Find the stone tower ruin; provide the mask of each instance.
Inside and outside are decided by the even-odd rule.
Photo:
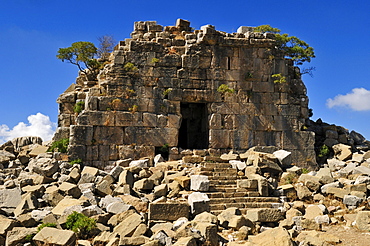
[[[273,34],[253,32],[252,27],[240,27],[237,33],[227,33],[215,30],[214,26],[209,25],[203,26],[198,30],[193,30],[188,21],[178,19],[175,26],[161,26],[154,21],[136,22],[130,39],[119,42],[95,81],[86,81],[82,75],[58,99],[59,106],[58,131],[53,139],[70,138],[69,153],[70,159],[82,159],[86,164],[102,168],[119,159],[154,156],[160,147],[169,146],[169,159],[180,159],[182,149],[207,149],[210,155],[232,151],[243,152],[253,146],[274,146],[292,152],[292,159],[294,163],[301,166],[316,162],[314,149],[315,133],[302,130],[308,117],[308,97],[298,68],[294,66],[292,60],[284,58],[284,54],[276,48]],[[78,101],[84,103],[84,110],[78,114],[72,110]],[[275,81],[274,74],[280,74],[287,82]]]

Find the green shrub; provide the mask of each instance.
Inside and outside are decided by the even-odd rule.
[[[51,227],[55,228],[58,226],[54,223],[43,223],[37,227],[37,231],[39,232],[40,231],[45,227]]]
[[[85,102],[83,101],[78,101],[74,106],[74,112],[78,114],[81,113],[84,108],[85,104]]]
[[[327,157],[329,155],[330,151],[328,146],[324,144],[325,145],[322,145],[319,151],[318,157],[322,158],[323,157]]]
[[[79,157],[78,159],[72,160],[70,163],[70,165],[78,164],[82,164],[82,161]]]
[[[155,63],[154,64],[160,61],[159,60],[158,58],[152,58],[151,63]]]
[[[228,85],[224,84],[222,84],[218,87],[217,91],[223,95],[225,95],[227,93],[234,93],[235,90],[234,89],[230,89]]]
[[[273,73],[272,78],[275,78],[274,83],[284,83],[286,82],[286,78],[284,75],[283,77],[281,73],[278,74],[274,74]]]
[[[37,234],[33,233],[31,234],[26,235],[25,240],[25,242],[31,242],[31,245],[35,245],[33,244],[32,243],[33,237]]]
[[[62,153],[67,153],[68,146],[69,142],[69,138],[63,138],[65,139],[61,139],[57,141],[54,141],[50,147],[49,147],[48,151],[50,152],[54,152],[55,149],[59,149],[57,150]]]
[[[66,228],[75,232],[79,238],[88,238],[90,232],[96,228],[96,222],[95,220],[75,211],[67,217],[66,224]]]
[[[128,62],[124,65],[124,69],[126,72],[130,72],[133,73],[138,71],[138,69],[133,63],[129,62]]]
[[[310,172],[311,171],[306,168],[302,168],[302,174],[306,174]]]

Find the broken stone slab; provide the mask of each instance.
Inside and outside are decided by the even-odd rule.
[[[101,208],[106,209],[108,205],[114,203],[119,202],[123,203],[123,200],[119,197],[114,197],[110,195],[106,195],[105,197],[100,200],[99,205]]]
[[[189,211],[190,213],[189,205],[185,203],[151,203],[150,202],[149,207],[148,219],[154,221],[160,221],[164,220],[169,221],[174,221],[182,217],[189,218]]]
[[[18,188],[10,189],[6,189],[0,190],[0,208],[16,208],[21,201],[21,189],[17,187]]]
[[[40,231],[33,237],[33,241],[38,245],[45,245],[66,246],[75,245],[77,239],[76,234],[72,231],[66,230],[62,230],[50,227],[45,227]]]
[[[129,167],[145,168],[149,167],[148,166],[148,164],[149,160],[147,159],[143,159],[145,160],[136,160],[132,161],[129,163]]]
[[[237,182],[237,186],[238,188],[242,188],[250,190],[253,190],[258,189],[258,180],[254,179],[238,179]]]
[[[360,230],[367,231],[369,231],[370,229],[370,211],[359,211],[357,214],[355,222],[356,227]]]
[[[28,238],[26,237],[29,235],[35,234],[37,233],[37,229],[35,228],[15,227],[12,230],[7,232],[5,245],[8,246],[14,246],[23,245],[28,242]]]
[[[111,203],[106,207],[106,211],[109,213],[113,214],[117,214],[122,213],[132,208],[132,206],[124,203],[125,202],[113,202],[115,203]]]
[[[49,147],[40,145],[38,145],[30,151],[28,155],[31,157],[36,157],[41,154],[46,153]]]
[[[242,171],[245,170],[246,166],[246,163],[243,161],[234,160],[230,160],[229,163],[231,164],[232,168]]]
[[[344,195],[343,199],[343,203],[348,206],[356,206],[360,203],[361,203],[363,199],[354,195]]]
[[[197,242],[195,238],[191,236],[187,236],[189,237],[182,237],[177,240],[173,245],[174,246],[196,246],[197,244]]]
[[[218,236],[217,231],[217,225],[210,223],[200,222],[196,224],[197,225],[193,228],[199,231],[201,235],[205,240],[204,244],[206,245],[213,246],[218,246],[219,244]]]
[[[317,205],[312,204],[310,205],[306,208],[304,218],[307,219],[315,219],[315,217],[324,215],[323,210],[322,208]]]
[[[334,155],[338,160],[343,161],[350,159],[352,156],[351,146],[342,144],[337,144],[332,146],[334,153]]]
[[[190,184],[190,189],[196,191],[208,191],[209,189],[210,182],[209,181],[208,176],[202,175],[191,175],[190,178],[191,179]]]
[[[133,188],[134,190],[143,191],[152,190],[154,188],[154,184],[153,180],[146,178],[144,178],[139,180],[134,183]]]
[[[295,245],[289,233],[286,229],[279,227],[275,228],[269,229],[255,236],[249,238],[248,241],[252,243],[252,245],[264,245],[285,246],[293,246]]]
[[[13,229],[14,227],[19,226],[19,223],[15,220],[9,218],[1,217],[0,218],[0,235],[5,236],[6,236],[7,232]]]
[[[282,214],[281,210],[273,208],[257,208],[255,209],[251,209],[247,211],[246,218],[253,222],[277,222],[284,219],[283,212]]]
[[[210,200],[207,195],[207,194],[199,192],[192,192],[188,197],[188,202],[190,206],[192,215],[196,215],[199,214],[203,212],[210,212]]]
[[[75,199],[71,197],[65,197],[53,208],[51,212],[56,215],[58,215],[60,216],[64,214],[64,211],[70,207],[78,205],[81,206],[85,205],[87,202],[87,200],[85,199]]]
[[[188,190],[190,186],[191,178],[187,176],[178,176],[180,177],[175,177],[174,180],[175,181],[184,189]]]
[[[142,216],[136,213],[133,213],[116,226],[114,227],[113,232],[114,233],[116,233],[121,236],[119,237],[124,237],[131,236],[139,225],[142,223]]]
[[[301,182],[308,188],[312,191],[317,191],[321,187],[320,178],[318,177],[307,174],[301,174],[298,180],[298,182]]]
[[[44,158],[41,158],[37,159],[32,159],[29,164],[29,167],[30,171],[47,177],[51,177],[58,171],[59,167],[58,161],[56,159]]]
[[[4,150],[0,150],[0,164],[6,164],[10,162],[11,160],[15,160],[16,159],[15,155],[9,152]]]
[[[229,152],[231,153],[223,154],[219,157],[223,160],[229,161],[232,160],[237,160],[238,158],[238,154],[233,154],[235,153]]]
[[[168,185],[166,184],[160,184],[162,185],[155,186],[154,189],[153,194],[155,199],[163,196],[165,197],[168,191]]]
[[[348,190],[340,188],[332,187],[328,187],[327,186],[326,193],[331,194],[333,194],[335,197],[343,199],[346,194],[347,196],[350,192]]]
[[[291,152],[284,150],[279,150],[274,152],[273,153],[273,154],[279,161],[281,165],[281,166],[286,167],[290,166],[292,163]]]
[[[238,208],[234,207],[230,207],[232,208],[228,208],[220,213],[217,217],[219,225],[225,228],[228,228],[228,225],[230,221],[233,217],[241,215],[241,211]]]

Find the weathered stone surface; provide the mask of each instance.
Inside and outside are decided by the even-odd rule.
[[[19,188],[15,188],[13,189],[8,189],[0,190],[0,207],[3,208],[16,208],[21,201],[21,189]]]
[[[26,237],[31,234],[36,234],[38,229],[34,228],[15,227],[12,230],[7,232],[5,245],[8,246],[17,246],[21,244],[27,243]]]
[[[191,178],[190,185],[190,189],[196,191],[208,191],[209,189],[209,183],[208,176],[202,175],[191,175],[190,178]]]
[[[192,192],[188,197],[188,202],[190,206],[192,214],[195,215],[199,214],[203,212],[210,212],[210,205],[209,207],[210,200],[207,195],[207,194],[199,192]]]
[[[350,159],[352,156],[351,146],[342,144],[337,144],[332,147],[334,151],[335,156],[337,159],[342,161]]]
[[[82,205],[86,203],[86,200],[79,199],[75,199],[70,197],[65,197],[53,208],[51,212],[56,215],[62,215],[67,208],[77,205]]]
[[[11,230],[15,227],[19,225],[18,224],[15,220],[6,218],[0,217],[0,235],[6,236],[6,233]]]
[[[253,222],[257,222],[255,221],[262,222],[277,222],[283,219],[284,219],[282,212],[278,209],[268,208],[259,208],[257,209],[251,209],[247,211],[247,213],[246,218]]]
[[[159,220],[174,221],[182,217],[188,218],[189,216],[190,209],[188,204],[182,203],[152,203],[150,204],[149,205],[149,212],[148,216],[149,220]]]
[[[249,240],[252,244],[253,245],[261,245],[282,246],[293,246],[294,244],[287,230],[279,227],[271,229],[270,229],[263,232],[254,237],[250,238]]]
[[[123,237],[130,236],[134,233],[135,229],[142,223],[142,218],[139,214],[135,213],[132,214],[126,218],[114,228],[113,232],[119,234],[121,238]]]
[[[46,244],[59,246],[64,246],[75,245],[77,239],[76,235],[73,231],[56,229],[57,228],[45,227],[33,237],[33,241],[38,245],[44,245]]]
[[[370,211],[359,211],[357,214],[355,222],[356,222],[356,227],[360,230],[369,231],[370,229]]]
[[[30,170],[36,173],[44,176],[51,177],[54,173],[58,171],[59,166],[57,160],[48,158],[41,158],[39,159],[33,159],[29,164],[29,166]]]

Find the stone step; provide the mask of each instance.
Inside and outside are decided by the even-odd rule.
[[[232,168],[231,164],[227,163],[204,163],[204,167],[209,168]]]
[[[210,199],[218,198],[222,198],[239,197],[259,197],[259,193],[255,191],[239,191],[235,192],[231,192],[227,193],[223,192],[208,192],[206,193],[207,195]]]
[[[235,203],[233,204],[246,203],[257,203],[255,204],[262,203],[279,203],[280,201],[279,197],[231,197],[227,198],[223,197],[224,198],[214,198],[210,199],[210,204],[230,204]]]
[[[213,212],[219,210],[224,210],[228,208],[235,207],[239,208],[241,210],[247,211],[247,209],[258,208],[275,208],[277,204],[272,203],[268,202],[250,202],[246,203],[232,203],[214,204],[210,204],[210,208],[211,212]]]
[[[236,180],[237,178],[237,176],[233,175],[235,176],[209,176],[207,175],[209,180]]]
[[[210,186],[221,185],[231,185],[236,186],[237,184],[236,180],[235,179],[229,180],[231,179],[221,180],[216,180],[210,179]]]

